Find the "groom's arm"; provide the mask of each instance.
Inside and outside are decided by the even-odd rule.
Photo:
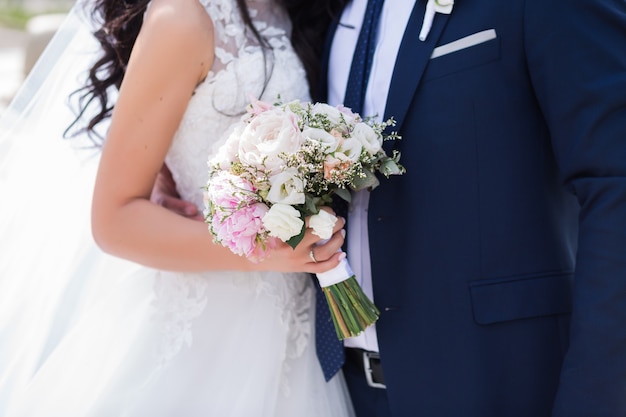
[[[164,164],[158,174],[153,187],[151,195],[151,201],[168,209],[182,216],[198,220],[203,220],[203,217],[199,209],[191,202],[182,199],[177,191],[175,182],[168,167]]]
[[[537,97],[551,132],[554,152],[565,184],[577,198],[581,207],[569,347],[563,366],[554,409],[554,417],[613,417],[626,416],[626,2],[622,0],[555,0],[546,2],[527,2],[525,39],[528,64]]]

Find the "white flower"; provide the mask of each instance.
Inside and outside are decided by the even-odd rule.
[[[304,204],[305,200],[304,187],[304,182],[297,174],[297,170],[293,169],[289,169],[272,176],[269,178],[270,188],[267,196],[267,200],[275,204],[279,203],[291,205]]]
[[[311,109],[313,114],[324,114],[332,124],[337,125],[344,123],[342,120],[350,120],[349,113],[344,111],[341,111],[336,107],[331,106],[325,103],[315,103]]]
[[[243,127],[237,127],[221,147],[219,147],[216,153],[208,162],[209,167],[216,167],[222,170],[228,170],[233,162],[237,161],[238,145],[238,141],[234,139],[243,133]]]
[[[309,227],[313,229],[313,233],[323,239],[329,239],[332,235],[333,229],[337,220],[337,217],[330,213],[324,210],[320,210],[318,214],[311,216],[309,220]]]
[[[241,162],[268,172],[278,172],[284,163],[279,155],[283,152],[289,154],[296,152],[300,147],[304,140],[297,124],[298,120],[296,114],[280,109],[272,109],[261,113],[252,119],[246,126],[238,138],[239,142],[238,154]]]
[[[359,114],[355,113],[349,108],[342,105],[338,105],[337,108],[343,115],[344,118],[347,124],[351,124],[358,120],[362,120],[361,116]]]
[[[285,242],[300,233],[304,224],[300,216],[300,212],[291,206],[284,204],[274,204],[265,215],[262,220],[264,227],[269,231],[269,235],[280,239]]]
[[[355,162],[359,160],[363,147],[361,143],[358,139],[354,138],[347,138],[342,141],[337,149],[335,156],[337,156],[337,152],[339,152],[346,156],[349,160]]]
[[[454,4],[454,0],[428,0],[421,30],[419,36],[420,41],[425,41],[430,30],[432,26],[433,20],[436,13],[449,14],[451,13]]]
[[[302,131],[302,135],[308,140],[318,142],[324,145],[325,149],[324,153],[328,154],[333,152],[336,150],[339,143],[339,139],[328,132],[322,129],[316,128],[306,128]]]
[[[373,156],[377,154],[381,149],[383,140],[381,136],[376,133],[372,127],[365,123],[357,123],[354,127],[352,134],[352,136],[360,142],[363,147],[369,154]]]

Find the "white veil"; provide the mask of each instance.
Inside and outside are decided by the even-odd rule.
[[[63,133],[76,116],[68,104],[68,96],[81,85],[88,69],[99,52],[99,46],[91,32],[91,26],[84,14],[84,5],[80,0],[73,8],[60,29],[56,33],[0,120],[0,416],[12,392],[27,380],[55,345],[81,309],[104,289],[104,276],[110,285],[111,277],[119,276],[134,265],[103,254],[92,241],[89,218],[92,188],[99,155],[97,149],[84,147],[91,143],[85,138],[63,139]]]

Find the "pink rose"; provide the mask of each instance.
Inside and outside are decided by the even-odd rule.
[[[329,155],[325,157],[324,164],[324,178],[330,182],[333,178],[342,179],[346,176],[344,174],[350,167],[352,162],[344,154],[340,153],[336,153],[335,156]]]
[[[248,113],[254,116],[257,116],[262,113],[266,111],[274,108],[274,105],[260,100],[256,98],[251,97],[251,101],[247,108]]]

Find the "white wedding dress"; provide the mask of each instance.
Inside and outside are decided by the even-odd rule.
[[[4,233],[0,247],[7,257],[0,261],[0,416],[65,417],[104,416],[136,417],[183,416],[297,417],[352,416],[353,412],[341,372],[328,383],[324,379],[315,353],[314,326],[314,290],[309,274],[217,272],[179,273],[154,270],[103,255],[93,244],[85,225],[88,208],[84,203],[70,203],[66,208],[81,214],[65,224],[57,220],[54,203],[46,199],[32,214],[33,224],[25,226],[7,221],[0,224],[0,232]],[[274,100],[309,99],[304,71],[288,40],[289,26],[287,17],[269,0],[248,1],[255,26],[273,47],[266,59],[240,19],[235,0],[201,0],[215,25],[215,62],[207,79],[199,85],[189,104],[166,161],[172,171],[182,197],[202,207],[202,190],[207,174],[206,161],[224,139],[230,127],[237,121],[250,97]],[[59,184],[45,184],[46,172],[38,172],[33,148],[20,155],[31,169],[22,173],[28,191],[3,188],[2,178],[20,170],[22,165],[14,161],[21,153],[12,149],[12,161],[0,161],[0,193],[19,199],[37,192],[30,187],[61,188]],[[72,163],[73,150],[59,168],[73,171],[66,175],[90,186],[95,163]],[[43,236],[63,236],[75,236],[74,241],[57,244]],[[29,251],[27,259],[15,255],[20,245]],[[62,156],[43,152],[41,161]],[[50,217],[41,221],[46,206],[51,206]],[[60,200],[73,198],[71,191]],[[52,233],[43,233],[48,228],[57,230]]]

